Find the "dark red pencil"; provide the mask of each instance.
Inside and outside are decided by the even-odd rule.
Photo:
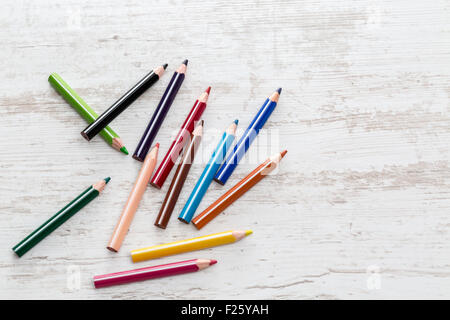
[[[150,184],[157,188],[161,188],[166,179],[173,167],[183,148],[189,141],[194,128],[195,123],[200,119],[206,107],[211,87],[208,87],[205,92],[201,94],[199,98],[195,102],[177,135],[151,180]]]

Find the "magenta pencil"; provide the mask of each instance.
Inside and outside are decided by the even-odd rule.
[[[218,262],[212,259],[193,259],[172,263],[148,267],[108,274],[95,276],[93,278],[95,288],[99,288],[104,287],[122,284],[151,279],[187,273],[196,272],[204,269]]]

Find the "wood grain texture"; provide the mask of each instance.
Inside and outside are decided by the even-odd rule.
[[[450,5],[448,1],[351,1],[314,0],[296,1],[127,1],[79,1],[50,2],[3,1],[0,16],[0,67],[3,72],[0,95],[1,137],[0,208],[3,216],[0,226],[0,298],[114,299],[229,298],[313,299],[450,298],[450,102]],[[185,58],[189,59],[188,75],[157,137],[163,156],[196,97],[209,85],[213,86],[205,117],[205,137],[174,213],[180,211],[222,131],[233,118],[240,118],[240,135],[268,94],[278,87],[283,87],[279,105],[225,188],[213,183],[199,209],[204,208],[271,154],[285,148],[289,150],[276,174],[264,180],[200,232],[173,219],[165,231],[152,226],[169,184],[159,190],[148,188],[120,253],[108,252],[105,247],[141,165],[112,149],[98,137],[87,143],[79,133],[87,125],[48,84],[47,77],[57,71],[97,112],[103,111],[151,69],[165,61],[170,64],[166,75],[111,124],[121,137],[129,151],[133,151],[176,66]],[[200,273],[96,290],[92,287],[92,275],[182,260],[190,258],[215,258],[220,263]],[[132,265],[129,250],[210,233],[251,227],[255,234],[235,244]],[[110,175],[112,179],[104,193],[21,259],[15,257],[10,248],[94,181]]]

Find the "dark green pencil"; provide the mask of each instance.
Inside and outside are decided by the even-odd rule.
[[[89,187],[73,200],[49,219],[14,247],[11,249],[20,257],[23,255],[61,225],[99,195],[106,185],[110,180],[110,176],[97,182]]]

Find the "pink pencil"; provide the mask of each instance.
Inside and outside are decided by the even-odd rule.
[[[192,259],[173,263],[148,267],[102,275],[94,276],[93,279],[95,288],[98,288],[127,283],[174,275],[199,271],[204,269],[218,262],[212,259]]]

